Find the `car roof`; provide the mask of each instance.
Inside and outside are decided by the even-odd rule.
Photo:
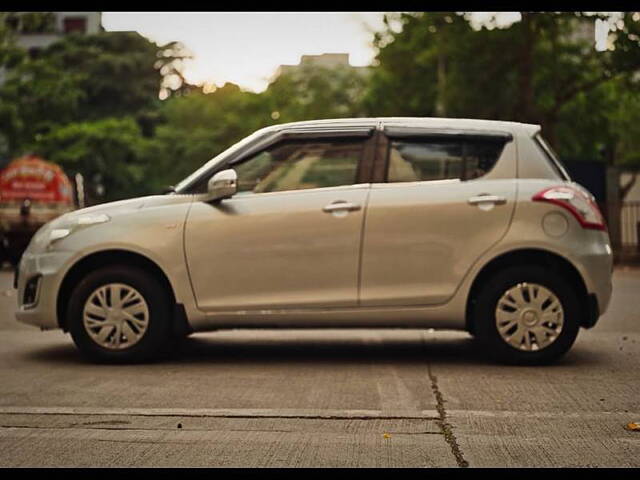
[[[303,121],[274,125],[266,129],[277,131],[287,129],[317,129],[321,130],[330,128],[353,127],[373,127],[380,126],[436,128],[441,129],[492,130],[514,132],[523,130],[527,135],[533,135],[541,129],[539,125],[526,123],[478,119],[427,117],[370,117],[368,118],[344,118]]]

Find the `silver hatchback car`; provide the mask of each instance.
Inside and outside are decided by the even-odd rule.
[[[539,364],[556,360],[571,348],[580,327],[591,328],[607,307],[611,296],[612,253],[604,220],[591,194],[571,179],[535,125],[481,120],[426,118],[372,118],[299,122],[263,128],[212,159],[178,185],[171,193],[104,204],[66,214],[40,228],[22,257],[17,274],[18,320],[46,329],[59,328],[70,333],[81,353],[96,361],[128,362],[150,359],[192,332],[237,328],[443,328],[469,331],[490,355],[506,363]]]

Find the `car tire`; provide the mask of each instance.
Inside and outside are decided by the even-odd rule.
[[[502,363],[518,365],[539,365],[551,363],[559,359],[571,348],[579,331],[581,311],[575,289],[567,279],[557,272],[534,265],[508,267],[498,272],[490,278],[477,294],[473,317],[477,341],[490,357]]]
[[[79,282],[71,295],[67,311],[67,325],[73,339],[81,354],[87,359],[100,363],[134,363],[151,360],[167,353],[170,348],[172,337],[171,320],[172,302],[167,291],[155,277],[142,269],[128,266],[115,265],[98,269],[90,273]],[[119,302],[115,296],[121,297]]]

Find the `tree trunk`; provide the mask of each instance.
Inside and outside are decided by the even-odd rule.
[[[554,150],[558,151],[557,137],[556,132],[557,118],[553,115],[547,115],[541,122],[542,131],[542,135],[547,142]]]
[[[445,98],[446,82],[446,61],[444,53],[440,47],[439,49],[438,57],[437,74],[437,89],[436,112],[437,116],[442,117],[446,117],[446,102]]]
[[[515,118],[520,121],[527,122],[536,122],[537,120],[534,111],[533,70],[533,46],[534,38],[532,14],[527,12],[521,12],[522,19],[521,22],[522,33],[518,61],[518,73],[519,93],[516,107]]]
[[[441,19],[437,24],[438,25],[437,40],[438,56],[437,61],[437,93],[435,109],[437,117],[445,117],[447,113],[446,102],[446,51],[445,53],[446,45],[445,31],[447,27]]]

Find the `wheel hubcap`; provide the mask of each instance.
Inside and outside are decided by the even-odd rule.
[[[525,351],[536,351],[547,347],[556,341],[562,330],[564,321],[564,315],[562,305],[556,295],[550,290],[539,284],[525,282],[508,289],[498,300],[495,314],[497,330],[504,341],[513,347]]]
[[[100,346],[112,350],[120,350],[128,348],[137,343],[147,331],[149,323],[149,313],[148,306],[143,296],[131,286],[120,283],[112,283],[97,288],[88,298],[85,303],[83,313],[83,322],[85,329],[91,338]]]

